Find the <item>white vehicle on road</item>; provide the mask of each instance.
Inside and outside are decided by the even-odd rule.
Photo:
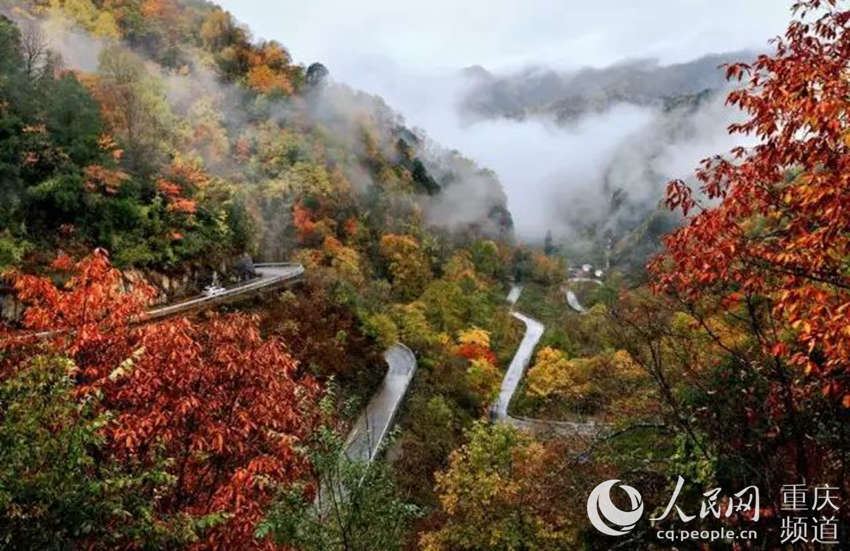
[[[203,296],[208,297],[212,297],[217,296],[225,292],[226,290],[225,288],[219,285],[211,284],[204,288],[203,293],[202,291]]]

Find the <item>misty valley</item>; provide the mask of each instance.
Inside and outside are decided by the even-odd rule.
[[[176,0],[0,0],[0,549],[64,550],[135,549],[359,551],[466,551],[730,549],[741,550],[843,549],[850,541],[850,394],[848,309],[850,305],[850,9],[843,0],[606,3],[435,0],[429,7],[380,0],[303,2]]]

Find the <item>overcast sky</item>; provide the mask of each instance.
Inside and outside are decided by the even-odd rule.
[[[278,0],[226,0],[219,2],[250,27],[257,37],[277,40],[287,46],[298,62],[323,61],[335,75],[345,81],[365,58],[383,58],[416,70],[430,71],[439,68],[456,68],[477,64],[496,69],[534,63],[566,68],[585,65],[604,66],[628,57],[657,57],[664,63],[690,60],[704,54],[763,47],[769,38],[782,32],[789,17],[790,0],[615,0],[602,1],[550,0],[436,0],[413,2],[398,0],[321,0],[285,2]]]
[[[552,206],[565,203],[558,198],[582,182],[596,185],[615,147],[630,135],[645,129],[655,115],[645,109],[623,108],[589,118],[572,130],[554,129],[537,119],[523,122],[491,120],[468,125],[459,120],[456,107],[466,85],[458,69],[476,64],[497,72],[535,65],[567,70],[588,66],[602,67],[628,59],[654,57],[664,64],[687,61],[712,53],[765,48],[769,39],[783,32],[790,17],[790,0],[606,0],[433,0],[414,2],[398,0],[238,0],[219,0],[239,20],[248,25],[256,38],[275,39],[288,48],[296,61],[306,65],[318,60],[327,66],[333,79],[381,96],[412,126],[422,128],[438,143],[456,149],[497,173],[504,187],[520,238],[537,239],[561,220],[577,215],[566,208]],[[732,146],[725,131],[727,114],[711,114],[717,121],[698,132],[699,138],[665,152],[673,158],[676,170],[694,166],[700,158]],[[673,171],[668,177],[684,176]]]

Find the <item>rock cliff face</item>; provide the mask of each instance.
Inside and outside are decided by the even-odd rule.
[[[12,294],[4,290],[3,294],[0,294],[0,318],[11,321],[18,319],[22,313],[21,305],[14,297]]]
[[[160,304],[197,294],[207,285],[211,283],[214,277],[222,285],[236,281],[238,276],[232,262],[221,262],[215,269],[209,268],[190,268],[183,272],[171,274],[167,273],[147,270],[129,270],[124,273],[130,282],[143,280],[154,287],[157,291],[156,303]]]

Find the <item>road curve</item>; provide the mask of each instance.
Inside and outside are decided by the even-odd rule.
[[[544,326],[538,321],[516,312],[512,312],[513,316],[523,322],[526,327],[526,331],[503,379],[498,400],[493,407],[493,414],[496,419],[503,421],[508,417],[508,407],[527,366],[530,362],[532,354],[544,331]],[[521,287],[515,296],[518,296],[521,291]],[[511,289],[512,295],[517,287]]]
[[[236,284],[213,296],[202,296],[148,310],[143,314],[131,321],[132,324],[143,324],[196,309],[204,306],[226,302],[245,294],[275,287],[297,279],[303,276],[305,270],[301,264],[293,263],[265,263],[254,265],[258,277],[243,283]],[[8,340],[43,339],[59,335],[69,330],[63,329],[29,333],[12,337]]]
[[[565,295],[568,305],[575,311],[579,313],[584,313],[587,311],[580,302],[574,292],[570,289],[568,284],[571,282],[590,282],[601,286],[604,284],[600,281],[601,280],[583,277],[578,277],[574,278],[567,279],[567,284],[561,286],[561,290]]]
[[[389,368],[377,392],[373,395],[364,411],[356,421],[346,441],[345,452],[350,458],[371,461],[375,458],[391,426],[404,395],[415,372],[417,365],[413,352],[403,344],[399,343],[392,346],[383,353]],[[301,277],[305,270],[301,264],[291,263],[268,263],[253,265],[259,277],[244,283],[229,288],[214,296],[204,296],[158,308],[148,311],[145,320],[158,319],[207,305],[226,301],[234,297],[277,286]]]
[[[515,305],[520,296],[523,289],[523,285],[512,285],[509,293],[507,297],[507,301],[513,306]]]
[[[348,458],[365,462],[370,462],[375,459],[392,424],[399,407],[416,370],[417,364],[414,353],[406,346],[398,342],[383,353],[388,366],[388,370],[378,390],[372,397],[364,410],[354,424],[345,442],[344,451]]]
[[[586,309],[581,304],[578,299],[574,292],[565,285],[562,288],[562,290],[565,294],[568,305],[575,311],[579,313],[585,313]]]
[[[555,434],[561,436],[575,436],[594,437],[605,427],[592,421],[583,422],[558,421],[512,416],[507,412],[512,398],[545,328],[539,321],[517,312],[512,312],[513,316],[521,320],[526,326],[526,332],[514,356],[503,380],[498,402],[492,407],[491,414],[494,420],[512,425],[523,430],[537,434]],[[521,287],[513,285],[507,299],[512,305],[516,303],[522,291]],[[563,290],[567,291],[566,286],[562,286]]]

